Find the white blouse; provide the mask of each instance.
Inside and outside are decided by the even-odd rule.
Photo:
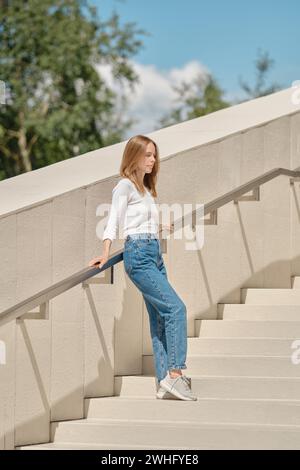
[[[133,182],[127,178],[122,178],[112,190],[112,201],[108,216],[108,220],[103,233],[102,240],[108,238],[112,240],[116,239],[118,227],[124,239],[128,234],[149,232],[158,235],[159,227],[159,213],[154,198],[145,186],[146,194],[142,195],[136,188]]]

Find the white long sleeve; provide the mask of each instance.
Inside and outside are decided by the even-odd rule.
[[[134,233],[139,233],[150,232],[158,235],[159,223],[159,214],[153,197],[150,192],[146,189],[146,194],[142,195],[136,188],[134,184],[127,178],[122,178],[112,190],[112,201],[107,221],[102,238],[104,241],[107,237],[111,240],[116,239],[118,227],[120,230],[121,234],[125,239],[127,235]]]

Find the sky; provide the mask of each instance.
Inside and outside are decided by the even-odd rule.
[[[300,0],[294,0],[209,0],[89,0],[90,4],[96,6],[100,20],[107,20],[115,10],[119,15],[121,25],[130,22],[136,22],[136,29],[145,29],[150,36],[137,36],[143,41],[144,47],[130,60],[141,81],[131,99],[128,115],[137,121],[130,133],[147,133],[157,128],[158,119],[164,115],[174,107],[175,93],[171,85],[178,85],[183,79],[189,83],[198,73],[211,73],[223,90],[225,99],[234,100],[244,97],[239,81],[240,77],[252,87],[255,83],[256,72],[255,65],[259,50],[268,52],[274,64],[267,77],[269,83],[276,82],[284,88],[290,87],[294,81],[300,79]],[[108,67],[99,69],[113,88],[114,86]]]

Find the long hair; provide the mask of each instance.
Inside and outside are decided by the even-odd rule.
[[[149,190],[153,197],[157,197],[156,186],[158,173],[160,168],[159,151],[157,144],[153,140],[146,136],[142,135],[135,135],[129,139],[125,147],[120,168],[120,174],[122,177],[126,177],[131,180],[138,190],[143,194],[146,192],[144,186]],[[156,158],[151,173],[146,173],[143,180],[144,185],[139,182],[136,171],[138,166],[138,162],[142,155],[145,155],[147,145],[152,142],[155,148]]]

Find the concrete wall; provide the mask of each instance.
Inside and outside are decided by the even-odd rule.
[[[296,274],[300,272],[300,242],[299,244],[300,236],[300,183],[298,182],[291,187],[291,256],[291,269],[293,274]],[[300,167],[300,113],[291,116],[291,127],[290,131],[291,141],[291,167],[293,168]]]
[[[152,353],[147,313],[141,295],[124,272],[123,263],[115,267],[114,285],[90,284],[84,289],[80,284],[50,302],[49,320],[24,320],[0,326],[0,339],[6,343],[7,364],[0,367],[0,448],[10,448],[17,445],[49,441],[49,421],[83,418],[83,398],[114,394],[114,375],[140,374],[142,370],[142,355]],[[16,194],[0,211],[0,312],[46,287],[86,267],[91,258],[101,253],[101,243],[96,234],[96,227],[100,219],[95,212],[100,203],[110,203],[112,189],[116,183],[123,145],[111,146],[118,151],[101,177],[102,162],[98,153],[69,160],[64,167],[61,163],[0,183],[0,194],[10,197],[14,186]],[[206,225],[204,247],[198,251],[184,250],[185,240],[168,240],[168,253],[164,255],[170,281],[187,305],[189,322],[188,335],[194,336],[194,319],[217,318],[217,303],[240,303],[240,287],[290,287],[290,274],[299,274],[299,184],[290,187],[289,178],[282,176],[261,187],[261,201],[229,203],[218,211],[218,225]],[[285,105],[284,96],[288,96],[286,91],[273,95],[151,134],[161,149],[172,149],[169,153],[163,151],[157,203],[205,203],[275,167],[295,168],[300,165],[299,127],[300,111]],[[70,170],[96,160],[99,171],[87,176],[84,172],[70,182]],[[21,194],[29,179],[34,183],[36,199],[26,189],[27,207]],[[122,241],[114,241],[112,252],[122,247]],[[108,159],[109,147],[102,151]],[[218,134],[222,121],[225,127]],[[202,136],[206,125],[206,139]],[[53,181],[57,190],[53,194]]]

